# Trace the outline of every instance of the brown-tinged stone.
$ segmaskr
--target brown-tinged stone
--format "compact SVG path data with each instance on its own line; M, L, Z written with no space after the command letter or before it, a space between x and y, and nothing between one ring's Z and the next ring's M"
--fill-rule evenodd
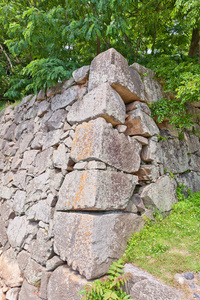
M15 251L11 248L1 254L0 259L0 275L1 279L3 279L6 285L10 287L16 287L21 286L21 285L23 281L22 275L19 268L14 252Z
M73 104L67 117L69 123L72 124L79 123L100 117L104 118L113 125L120 124L125 122L125 105L123 101L117 92L107 83L104 83L99 86L91 91L83 97L83 99L78 101Z
M69 266L71 266L73 270L78 270L81 275L85 276L88 280L99 277L107 273L109 267L113 260L117 260L121 256L125 249L127 240L131 235L132 232L140 231L144 223L143 219L141 217L131 213L109 213L105 214L85 213L76 213L56 212L54 216L54 251L60 256L62 260L66 260Z
M88 282L85 278L78 274L78 272L71 270L69 267L65 266L59 266L53 273L50 278L48 286L48 300L53 300L57 299L62 300L80 300L82 299L82 295L78 295L78 292L84 288L84 287Z
M126 174L120 172L97 170L89 170L85 171L74 171L66 175L65 179L60 189L58 201L56 207L57 210L79 210L77 209L86 210L117 210L125 208L132 194L136 184L138 180L137 176Z
M40 90L37 96L37 101L41 101L45 99L46 97L45 91L44 90Z
M113 129L111 124L108 124L102 117L97 119L77 126L74 137L71 152L71 158L76 162L83 160L88 160L95 159L99 160L120 170L130 173L135 172L139 169L140 163L140 157L141 145L136 141L129 141L127 137L123 134L120 134L117 129Z
M154 183L147 185L143 190L141 194L141 197L144 202L145 206L151 207L155 207L160 210L158 211L165 212L170 211L173 205L177 202L176 187L176 183L174 179L169 177L170 176L163 175Z
M81 84L83 84L88 80L90 67L91 66L87 65L85 66L84 66L74 71L73 71L72 75L76 83Z
M127 135L141 135L146 137L150 137L155 135L159 133L159 130L156 124L152 118L141 110L139 109L137 109L130 112L130 118L127 119L125 123L125 124L127 127L127 129L125 133Z
M139 171L135 174L137 175L139 180L142 181L154 181L160 176L159 171L159 166L151 165L141 165Z
M149 145L148 144L148 139L142 136L133 136L131 137L133 141L135 139L143 146Z
M102 83L108 82L120 95L126 104L135 100L146 101L144 93L144 88L143 83L138 73L134 70L129 67L127 62L125 58L119 53L114 49L112 48L96 56L91 63L90 70L89 81L89 85L88 89L90 91Z

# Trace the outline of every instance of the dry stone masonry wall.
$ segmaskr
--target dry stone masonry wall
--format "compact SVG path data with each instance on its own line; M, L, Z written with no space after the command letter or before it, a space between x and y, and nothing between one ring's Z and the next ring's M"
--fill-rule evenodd
M152 118L148 103L155 102L163 97L163 92L152 71L136 63L129 67L125 58L112 48L94 58L90 65L74 71L73 78L46 91L40 91L38 95L30 95L22 99L22 103L13 108L9 107L0 115L0 245L1 253L0 257L1 299L16 300L71 300L82 299L76 294L87 282L105 275L111 263L123 254L127 240L133 232L139 231L144 225L143 215L151 217L153 207L167 213L176 201L176 182L183 183L194 191L200 190L200 165L199 138L193 134L185 133L184 140L179 140L178 133L166 121L158 127ZM159 140L160 135L165 136L165 140ZM169 172L174 172L174 178L169 176Z

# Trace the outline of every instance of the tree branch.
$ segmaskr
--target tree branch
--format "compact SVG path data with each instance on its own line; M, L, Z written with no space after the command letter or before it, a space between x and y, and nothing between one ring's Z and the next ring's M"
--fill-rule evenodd
M11 61L5 50L4 50L2 45L1 44L0 42L0 49L4 54L6 57L8 61L12 72L13 72L13 66Z

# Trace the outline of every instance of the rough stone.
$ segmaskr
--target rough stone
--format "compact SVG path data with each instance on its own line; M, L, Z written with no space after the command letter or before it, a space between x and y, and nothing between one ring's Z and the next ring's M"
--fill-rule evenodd
M21 137L19 141L19 148L18 152L20 153L24 153L27 149L34 137L32 133L28 133L30 134L26 134L22 136Z
M171 172L175 174L179 173L183 173L189 169L188 160L188 155L187 148L186 144L184 140L183 141L173 138L175 139L170 139L158 142L161 146L160 153L161 162L163 163L163 166L167 172Z
M11 219L14 219L15 215L14 211L13 210L9 204L8 201L5 201L4 203L0 205L0 214L4 222Z
M138 73L134 70L129 67L127 62L125 58L119 53L114 49L112 48L96 56L91 63L90 69L89 82L89 92L96 87L102 83L108 82L120 95L126 104L135 100L140 100L145 101L144 88L143 83Z
M119 134L117 130L112 128L103 118L98 118L98 119L79 125L76 129L72 147L71 152L71 158L76 162L83 160L88 160L95 159L99 160L120 170L130 173L135 172L139 169L140 163L140 157L141 145L136 141L130 142L127 137L123 134Z
M116 91L107 83L104 83L99 86L91 91L83 97L83 99L78 101L73 104L71 109L67 117L70 124L80 123L91 120L96 118L101 117L105 118L106 120L114 125L124 123L125 121L125 105L123 101Z
M182 174L178 174L174 176L178 184L182 184L186 186L186 187L191 189L192 193L199 191L200 191L200 172L194 172L193 171L186 173Z
M31 207L30 209L26 211L27 219L31 221L43 221L44 223L48 223L50 219L51 213L51 209L45 200L40 200L40 201L32 206Z
M116 128L119 132L120 133L125 133L125 132L127 128L127 126L123 125L117 125Z
M106 214L82 213L76 213L56 212L54 219L54 251L60 256L62 260L66 260L69 266L71 266L73 270L78 270L80 274L85 276L88 280L99 277L107 272L112 261L118 259L125 250L127 238L129 238L132 232L140 231L144 223L141 217L131 213L110 213Z
M23 98L21 102L21 105L27 104L29 100L30 101L32 97L33 99L33 97L32 93L31 95L29 95Z
M133 110L138 109L139 109L144 112L148 115L151 116L151 111L148 105L145 103L139 101L135 101L131 103L127 105L126 106L126 111L127 113Z
M43 272L42 274L41 281L40 290L40 294L39 294L41 299L44 300L48 300L47 295L47 290L49 279L52 273L50 272Z
M56 129L58 130L53 130L47 133L44 138L43 143L42 150L44 150L51 147L58 146L60 141L60 139L63 133L62 129Z
M27 230L28 222L25 216L18 217L18 216L11 220L9 221L9 225L7 231L8 238L9 242L13 248L21 247L24 241L27 236Z
M95 169L106 170L106 164L102 162L98 161L89 161L87 165L87 169L90 170Z
M35 136L31 144L31 148L34 149L41 149L43 145L43 141L45 136L45 133L43 132L38 132Z
M160 145L154 137L149 139L148 140L148 145L147 145L142 148L141 155L141 159L146 162L152 162L159 163L161 162L160 155L161 157L160 150Z
M0 215L0 247L4 247L6 244L8 240L6 231L5 226L5 219L4 221Z
M154 103L160 100L164 97L164 95L162 91L161 85L155 80L150 77L148 77L144 76L143 79L144 87L145 91L145 95L148 103Z
M44 100L45 101L43 101L38 105L38 109L37 114L39 117L42 117L48 110L50 106L50 103Z
M26 251L22 250L18 255L17 258L17 262L20 269L23 274L25 270L29 260L30 256L30 254Z
M51 109L54 111L58 109L63 108L74 103L75 101L79 99L80 95L80 90L79 86L72 86L66 90L61 94L60 95L58 94L53 97L51 101Z
M6 299L9 300L18 300L19 292L20 292L20 288L16 287L17 288L13 288L9 290L8 291L6 294Z
M176 183L174 179L164 175L159 178L156 182L146 186L143 190L141 194L141 197L144 202L145 206L152 207L157 207L161 212L165 212L170 211L173 205L173 204L177 202L176 187Z
M137 176L126 174L119 172L106 171L98 170L89 170L87 171L74 171L66 175L65 179L60 189L58 201L56 207L57 210L75 210L79 209L84 210L116 210L123 209L126 207L135 187L138 180Z
M198 152L200 148L200 142L198 136L197 136L193 134L184 133L184 137L188 148L188 153L192 154Z
M139 171L135 174L137 174L139 180L144 181L153 181L153 182L157 179L158 179L160 175L159 172L159 166L151 165L141 165Z
M21 169L25 169L25 170L30 166L31 166L35 158L38 153L38 150L31 150L24 152L23 160L22 162Z
M49 271L53 271L58 267L64 264L64 262L59 258L61 257L54 255L56 256L54 256L50 259L47 261L46 266L46 270Z
M83 289L84 287L88 282L86 279L81 276L76 272L72 270L66 266L61 266L54 271L50 278L48 286L48 300L53 300L57 299L62 300L80 300L82 299L82 295L77 295L79 291Z
M45 150L37 154L35 160L34 159L34 164L39 173L43 173L47 168L49 168L53 167L52 157L54 149L51 146L49 149L45 149Z
M44 266L45 266L47 261L52 253L52 241L48 239L48 234L45 230L40 228L38 231L37 235L36 240L32 242L30 253L32 258L38 263Z
M30 257L29 260L27 264L26 268L24 272L24 276L28 283L32 285L36 285L41 279L42 273L44 270L44 268L32 259Z
M59 109L55 111L52 115L47 121L45 124L48 131L54 130L58 129L62 127L67 117L67 112L63 109Z
M130 117L126 120L125 124L127 127L127 129L125 133L127 135L141 135L147 137L149 137L159 134L159 130L156 124L151 117L139 109L135 109L137 110L134 110L129 113Z
M142 146L144 146L148 145L148 139L142 136L132 136L132 139L136 139L139 143L141 143Z
M67 154L67 150L65 146L66 145L60 144L58 148L56 149L58 150L54 150L53 155L53 161L54 167L58 168L67 169L68 163L68 158L69 154Z
M61 83L56 84L58 85L52 86L51 87L47 89L47 98L55 96L56 94L60 94L62 90L62 83Z
M20 215L24 213L24 206L26 202L26 192L21 190L17 190L17 192L15 194L13 204L13 208L15 212L16 213Z
M39 288L33 285L31 285L25 280L24 279L23 284L21 290L19 294L19 299L17 300L41 300L38 295L39 295Z
M26 179L27 173L26 175L26 170L21 170L23 171L18 171L13 177L12 185L15 187L17 187L17 188L25 190L26 188Z
M0 275L1 279L3 279L6 285L10 287L16 287L21 286L21 285L23 281L22 275L21 273L15 257L14 250L11 248L1 254L0 259Z
M143 76L148 75L150 78L154 78L155 76L155 75L154 71L143 66L138 63L132 63L134 64L130 65L130 69L131 68L137 71L140 75L145 75Z
M85 66L84 66L74 71L73 71L72 75L76 83L81 84L83 84L88 80L90 67L91 66L87 65Z

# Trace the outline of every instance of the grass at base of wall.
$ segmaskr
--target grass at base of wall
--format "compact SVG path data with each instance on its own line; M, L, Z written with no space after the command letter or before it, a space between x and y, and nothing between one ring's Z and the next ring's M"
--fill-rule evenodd
M21 100L17 100L13 103L14 102L10 102L6 100L1 100L0 103L0 112L10 105L12 105L12 107L16 107L15 106L21 103Z
M174 275L177 273L181 273L189 271L198 272L200 271L200 192L198 192L175 204L171 214L163 220L161 217L157 217L155 222L151 220L146 220L146 226L138 233L134 234L128 242L124 257L126 262L131 262L137 266L147 271L164 282L171 285L176 285L174 281Z

